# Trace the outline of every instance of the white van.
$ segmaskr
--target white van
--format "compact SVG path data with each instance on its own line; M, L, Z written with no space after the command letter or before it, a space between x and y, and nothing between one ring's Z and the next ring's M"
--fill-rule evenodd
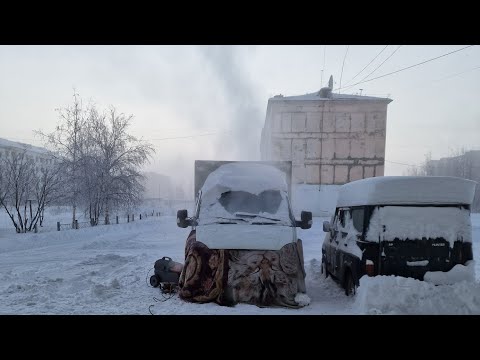
M346 296L354 293L362 275L395 275L415 278L423 281L425 277L433 278L441 272L448 272L458 264L463 265L473 259L470 208L474 197L476 182L454 177L412 177L406 176L390 177L386 176L359 180L343 185L340 189L335 213L330 222L324 222L323 229L326 233L322 248L322 272L327 276L331 275L345 288Z

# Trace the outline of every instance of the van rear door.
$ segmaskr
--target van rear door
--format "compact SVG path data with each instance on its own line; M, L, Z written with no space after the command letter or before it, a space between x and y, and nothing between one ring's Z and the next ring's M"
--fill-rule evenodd
M397 275L416 278L422 280L424 275L428 271L449 271L455 264L463 264L467 261L472 259L470 211L466 206L405 206L380 206L375 209L371 217L366 240L374 242L380 240L380 248L381 264L380 275Z

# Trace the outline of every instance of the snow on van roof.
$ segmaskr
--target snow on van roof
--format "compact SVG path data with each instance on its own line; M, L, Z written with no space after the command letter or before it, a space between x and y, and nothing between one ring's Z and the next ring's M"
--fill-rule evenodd
M278 190L287 192L288 190L285 173L271 165L254 163L240 163L230 163L222 165L208 176L202 188L203 198L213 195L214 199L218 199L224 191L245 191L257 195L266 190Z
M337 207L350 206L373 205L429 204L471 204L474 197L476 182L460 178L439 176L384 176L358 180L344 185L340 187L338 196Z

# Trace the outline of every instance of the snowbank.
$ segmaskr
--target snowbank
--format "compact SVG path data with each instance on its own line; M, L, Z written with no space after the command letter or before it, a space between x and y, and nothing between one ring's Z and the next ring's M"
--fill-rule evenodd
M449 272L443 272L439 271L435 272L427 272L424 277L424 281L437 285L443 285L454 284L464 280L468 282L475 282L475 261L468 261L465 266L460 264L455 265Z
M427 282L391 277L363 278L355 296L347 297L339 284L321 274L321 249L323 236L322 223L327 218L315 218L311 230L296 229L303 242L306 276L306 294L311 300L309 305L298 309L276 308L260 308L254 305L240 304L234 307L223 307L213 303L197 304L184 302L176 295L167 301L156 301L163 298L159 289L150 287L148 282L155 260L167 255L177 262L184 262L185 241L191 229L177 228L175 217L161 216L123 224L39 234L0 234L0 314L149 314L150 305L152 313L160 315L178 314L242 315L246 314L309 315L344 314L390 314L479 314L479 287L480 261L475 263L477 279L474 283L463 282L453 285L435 286ZM474 259L480 258L480 214L472 214Z
M361 314L405 314L409 315L418 314L432 315L443 314L457 314L461 315L474 314L480 314L480 283L463 281L452 285L444 285L436 286L428 282L408 278L392 276L379 276L373 277L363 276L360 280L360 285L357 290L356 298L353 307L354 311Z

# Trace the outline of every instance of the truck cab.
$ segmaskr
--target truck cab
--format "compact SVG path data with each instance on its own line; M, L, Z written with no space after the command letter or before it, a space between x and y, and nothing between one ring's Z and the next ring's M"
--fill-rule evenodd
M312 213L303 211L299 220L295 219L291 208L289 187L291 176L291 162L235 162L195 161L195 182L198 189L194 213L189 218L187 210L180 210L177 215L177 224L181 227L192 227L186 246L184 274L180 281L181 290L180 296L186 300L195 301L215 301L222 304L249 303L261 306L275 306L300 307L299 303L295 300L297 293L306 293L302 241L297 237L296 226L307 230L312 225ZM202 289L202 276L207 283L209 275L216 286L215 297L206 289ZM223 275L220 280L219 269ZM207 264L208 268L200 264Z

